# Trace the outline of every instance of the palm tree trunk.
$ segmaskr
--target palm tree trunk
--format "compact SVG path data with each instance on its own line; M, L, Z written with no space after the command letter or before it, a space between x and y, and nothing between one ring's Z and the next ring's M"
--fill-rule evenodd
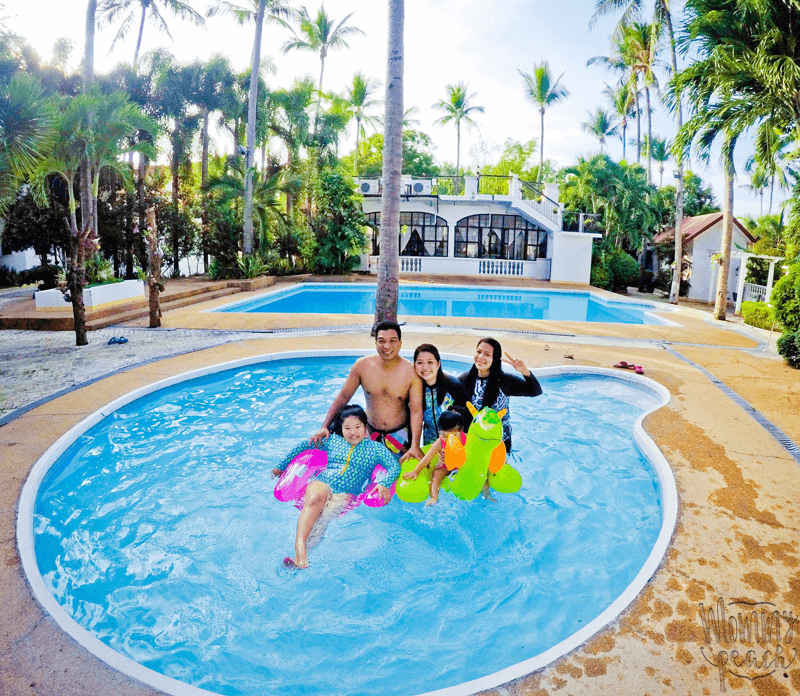
M172 235L173 257L173 277L179 276L179 244L178 227L179 189L179 169L180 147L179 121L176 117L172 140L173 157L172 160L172 198L173 216Z
M647 113L647 161L647 183L651 184L652 177L651 172L651 162L652 140L652 122L650 96L649 86L645 85L645 89Z
M358 177L358 161L359 147L360 125L360 120L358 117L356 120L356 139L355 143L354 164L354 176Z
M641 156L641 114L639 98L638 85L638 79L635 84L636 90L636 110L637 132L637 164L640 164Z
M146 17L147 5L143 3L142 6L142 13L141 17L139 30L135 50L133 62L133 69L134 73L136 73L138 62L139 55L142 39L144 26Z
M540 161L537 179L539 183L543 182L543 153L544 131L544 122L545 108L541 106L540 111Z
M325 50L324 46L320 53L321 65L318 87L318 93L314 124L314 135L317 135L318 131L318 122L321 105L322 89L324 69Z
M209 228L208 195L207 189L208 185L208 164L209 142L209 113L208 109L203 109L202 144L201 176L202 204L202 241L204 272L208 271L209 257L208 250Z
M626 119L623 119L622 124L623 133L622 137L623 153L623 160L626 160L626 135L627 123Z
M768 211L768 215L771 215L771 211L773 203L774 183L774 175L770 177L770 193ZM763 200L763 193L762 195L762 202Z
M457 119L456 123L457 131L457 155L456 170L455 191L455 195L459 195L460 185L460 119Z
M726 317L727 303L727 290L732 246L734 185L732 156L725 164L725 185L723 201L723 233L720 253L721 253L719 274L717 283L716 300L713 317L724 322Z
M675 228L676 232L674 241L673 278L669 299L670 304L677 304L679 299L683 249L681 232L684 214L684 169L682 153L678 153L676 160L678 176L676 184L675 207ZM674 33L671 18L671 13L666 3L664 15L669 40L671 60L673 75L677 75L678 71ZM681 96L679 92L676 96L676 132L680 132L683 126Z
M256 27L252 58L248 106L246 169L244 207L243 251L245 255L251 254L253 249L253 170L256 144L255 130L256 126L256 114L258 90L258 79L260 67L260 51L266 0L259 0L256 22Z
M389 22L386 90L385 103L385 126L382 175L383 179L381 211L380 250L376 299L375 325L384 320L396 320L399 282L399 217L402 164L403 87L404 57L403 35L404 31L404 0L388 0L388 14Z

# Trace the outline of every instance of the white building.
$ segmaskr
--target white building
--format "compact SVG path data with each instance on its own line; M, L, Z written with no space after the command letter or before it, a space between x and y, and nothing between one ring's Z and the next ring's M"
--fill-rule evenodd
M547 184L543 193L514 176L509 177L508 195L479 194L479 178L466 176L463 196L440 194L437 179L404 176L400 208L400 272L405 273L512 276L555 282L588 284L590 278L592 243L597 234L562 231L563 207L558 203L558 184ZM380 179L358 179L358 187L364 198L363 209L374 232L371 236L369 253L362 256L362 269L377 273L381 199Z
M715 302L717 281L720 265L714 258L721 252L723 214L719 212L705 215L685 218L682 225L682 237L685 256L689 258L691 265L688 274L689 286L688 299L711 303ZM753 244L756 240L742 224L734 217L733 222L732 251L728 282L728 300L734 302L738 294L737 290L743 283L739 276L742 265L742 250ZM659 243L674 240L674 230L672 228L656 236L655 242Z

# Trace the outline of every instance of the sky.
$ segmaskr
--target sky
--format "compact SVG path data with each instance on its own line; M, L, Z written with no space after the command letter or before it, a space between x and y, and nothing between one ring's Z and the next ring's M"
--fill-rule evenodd
M474 105L484 106L484 114L475 114L475 127L462 127L461 163L474 169L497 160L507 138L523 142L539 138L539 110L526 99L520 70L531 74L534 64L547 59L554 77L558 75L571 96L545 111L544 155L562 167L599 152L598 140L584 131L581 125L597 107L611 109L602 90L619 77L600 66L586 66L591 57L608 55L616 17L603 18L590 32L588 26L596 0L405 0L405 107L418 106L418 128L432 137L437 161L456 162L456 133L454 125L433 125L441 115L431 105L447 96L446 85L466 81ZM325 9L336 22L352 14L347 23L363 30L366 35L351 37L349 48L329 52L325 65L323 89L342 92L356 71L385 83L387 23L387 3L380 0L325 0ZM146 23L142 51L164 46L182 62L208 59L215 54L224 54L238 71L249 66L253 39L253 26L240 26L226 16L209 19L204 30L182 21L164 10L172 38ZM77 68L82 57L85 31L85 0L4 0L7 28L24 37L46 61L56 40L65 36L75 43L71 64ZM290 87L295 78L310 75L317 81L320 63L317 54L297 52L282 54L281 47L290 35L285 28L268 24L263 37L262 55L272 59L278 72L267 80L270 87ZM95 71L105 72L121 61L132 62L135 45L135 31L109 51L117 26L101 28L96 34ZM743 165L752 152L747 138L738 145L736 161L737 174L734 209L736 216L760 215L759 198L743 187L749 182ZM723 180L716 152L707 165L693 157L689 167L711 186L721 205ZM674 138L675 124L655 96L653 120L653 137ZM620 139L611 140L606 151L617 160L623 152ZM220 133L216 143L219 152L232 151L231 139ZM195 1L190 4L201 13L211 4L210 0ZM773 213L789 193L776 191ZM664 173L664 184L671 183L673 167L669 162ZM635 121L630 121L627 138L635 137ZM313 15L319 6L314 0L305 5ZM654 162L653 180L658 185L660 175ZM658 79L664 84L668 78L662 69ZM628 147L629 161L635 149Z

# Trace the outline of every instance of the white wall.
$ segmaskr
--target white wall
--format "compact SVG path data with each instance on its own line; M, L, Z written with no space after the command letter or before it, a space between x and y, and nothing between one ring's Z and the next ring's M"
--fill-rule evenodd
M35 253L33 249L27 249L20 252L16 252L6 255L0 255L0 267L4 266L15 271L20 272L40 265L40 257Z
M594 239L600 235L575 232L560 232L553 235L553 244L550 282L557 282L589 284L591 271L592 244Z
M716 298L716 287L720 264L712 260L712 256L721 252L722 230L721 220L718 224L698 236L692 241L690 255L692 264L689 278L690 286L688 294L689 299L705 302L714 302ZM733 294L736 290L738 282L739 265L738 261L732 260L728 280L728 298L733 301ZM751 241L734 225L733 232L733 249L738 246L746 248Z

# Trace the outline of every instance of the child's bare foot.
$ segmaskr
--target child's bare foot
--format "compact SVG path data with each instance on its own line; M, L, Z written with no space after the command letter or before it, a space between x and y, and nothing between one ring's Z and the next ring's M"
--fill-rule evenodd
M430 498L426 501L425 506L432 506L438 503L438 498Z
M498 502L497 499L493 498L491 494L490 488L488 486L484 486L484 487L481 492L481 495L487 500L491 502Z
M308 564L307 560L302 563L296 560L286 556L283 560L283 565L288 568L292 568L303 569L308 568Z

